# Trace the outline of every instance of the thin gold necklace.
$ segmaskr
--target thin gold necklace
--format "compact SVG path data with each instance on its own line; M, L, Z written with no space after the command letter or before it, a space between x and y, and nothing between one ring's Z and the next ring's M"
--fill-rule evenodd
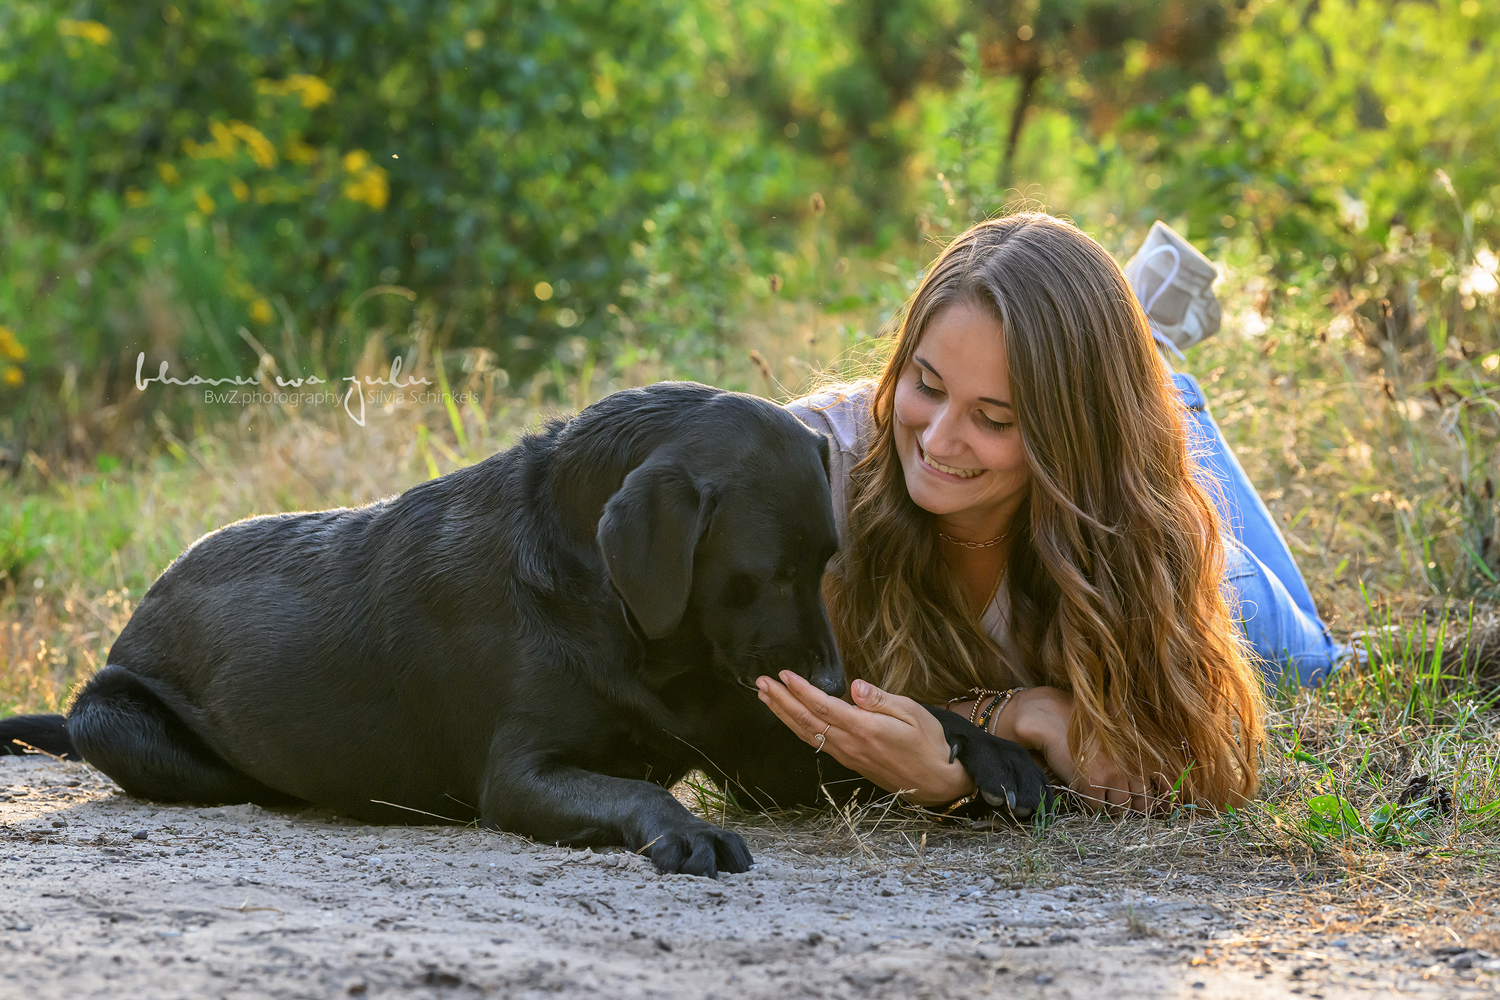
M963 540L939 531L938 536L941 540L971 549L980 549L992 547L1005 539L1009 532L1004 532L988 541L978 542Z
M1005 575L1006 566L1002 564L993 589L989 597L984 603L979 612L981 618L986 613L995 600Z
M941 540L973 550L986 549L998 544L1006 538L1008 532L1004 532L992 539L982 542L966 541L939 531L937 535ZM984 602L979 610L981 617L993 603L1004 578L1006 566L1002 563L993 588L988 599Z

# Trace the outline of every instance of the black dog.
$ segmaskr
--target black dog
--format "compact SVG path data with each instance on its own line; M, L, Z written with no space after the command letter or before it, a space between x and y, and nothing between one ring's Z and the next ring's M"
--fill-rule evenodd
M664 383L618 393L488 459L362 508L251 517L199 538L155 582L67 716L18 717L0 722L0 745L25 732L37 746L71 747L134 795L165 802L315 804L379 822L424 822L425 815L482 823L552 842L622 844L648 854L659 870L708 875L747 870L752 858L740 837L692 816L665 788L696 767L763 804L815 803L822 783L856 777L798 740L756 699L752 679L788 667L833 696L846 684L820 593L820 579L837 543L827 478L827 442L771 402L690 383ZM1022 815L1039 805L1044 778L1022 747L989 736L954 714L935 709L954 750L991 802L1010 800Z

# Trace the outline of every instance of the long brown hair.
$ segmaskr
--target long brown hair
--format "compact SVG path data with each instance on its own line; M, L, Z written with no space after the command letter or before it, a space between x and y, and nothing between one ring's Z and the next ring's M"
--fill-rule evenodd
M1114 259L1075 226L1045 214L1025 213L980 223L961 235L939 256L915 294L873 394L874 431L868 452L852 471L848 495L849 543L832 564L824 589L847 671L889 690L939 704L973 686L1003 684L1007 675L1072 692L1075 707L1067 740L1076 760L1100 750L1132 772L1179 782L1182 800L1212 806L1241 803L1257 790L1257 754L1264 739L1263 694L1220 588L1225 557L1216 507L1193 477L1179 404L1135 296ZM1012 403L1031 476L1028 496L1014 518L1005 578L1017 664L986 634L935 545L935 517L910 500L894 438L894 393L929 321L938 311L960 302L989 311L1004 333Z

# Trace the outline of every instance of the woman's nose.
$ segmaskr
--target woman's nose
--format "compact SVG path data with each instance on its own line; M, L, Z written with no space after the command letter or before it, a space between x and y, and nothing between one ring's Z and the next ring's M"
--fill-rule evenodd
M944 406L939 408L923 432L921 442L924 450L936 458L954 457L964 450L957 415L951 406Z

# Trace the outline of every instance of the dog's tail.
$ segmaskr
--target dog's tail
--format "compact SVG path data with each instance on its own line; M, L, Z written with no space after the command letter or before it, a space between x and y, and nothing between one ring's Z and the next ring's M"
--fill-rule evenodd
M0 718L0 755L24 755L37 751L57 757L78 760L80 756L74 747L66 729L64 716L52 714L33 714Z

